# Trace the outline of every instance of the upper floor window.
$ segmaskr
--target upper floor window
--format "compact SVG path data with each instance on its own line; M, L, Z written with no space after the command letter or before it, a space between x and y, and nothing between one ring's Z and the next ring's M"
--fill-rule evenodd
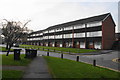
M62 38L62 35L55 35L56 40L57 39Z
M74 33L74 37L76 38L85 37L85 33Z
M87 23L87 27L91 27L98 26L102 25L102 22L100 21L97 21L93 22Z
M55 32L54 29L53 30L49 30L49 33Z
M64 29L60 28L58 28L57 27L56 32L62 31Z
M85 24L77 24L79 25L75 25L74 28L75 29L85 28Z
M102 36L102 31L98 31L94 32L87 32L87 37L93 37Z
M54 39L54 36L49 36L49 39Z
M43 33L39 33L39 35L43 35Z
M48 31L44 31L43 33L48 33Z
M43 39L48 39L48 36L43 36Z
M69 27L65 27L64 30L72 30L74 28L71 26Z
M64 36L63 34L64 38L72 38L72 34L64 34Z

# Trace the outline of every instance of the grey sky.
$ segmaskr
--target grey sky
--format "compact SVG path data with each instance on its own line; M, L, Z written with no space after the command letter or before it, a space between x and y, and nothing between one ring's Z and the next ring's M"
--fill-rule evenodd
M110 12L112 15L115 22L117 26L116 31L118 31L118 0L114 0L114 2L112 2L113 0L94 0L95 1L89 0L55 0L0 0L0 21L2 21L2 19L6 19L11 20L20 21L24 23L25 22L28 20L32 20L31 21L28 25L27 24L28 28L35 30L33 31L41 30L54 25L63 23L80 19L89 17L106 13ZM104 2L105 1L107 2Z

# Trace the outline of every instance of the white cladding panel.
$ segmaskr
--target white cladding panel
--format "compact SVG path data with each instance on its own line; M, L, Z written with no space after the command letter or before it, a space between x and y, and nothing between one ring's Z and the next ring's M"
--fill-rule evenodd
M101 42L95 42L94 45L95 49L101 49Z
M85 42L80 42L80 48L85 48Z

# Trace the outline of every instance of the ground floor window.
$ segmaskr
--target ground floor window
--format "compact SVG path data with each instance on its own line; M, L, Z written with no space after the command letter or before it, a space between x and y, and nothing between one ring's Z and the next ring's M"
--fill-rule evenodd
M95 49L101 49L101 42L94 42L94 45Z
M80 42L80 48L85 48L85 42Z

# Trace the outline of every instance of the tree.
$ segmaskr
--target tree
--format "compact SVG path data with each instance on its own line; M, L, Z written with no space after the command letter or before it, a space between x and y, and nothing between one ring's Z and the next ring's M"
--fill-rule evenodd
M18 39L22 37L24 34L24 30L25 26L29 23L28 22L32 21L30 20L28 21L23 25L22 26L20 21L18 22L13 21L9 21L5 19L4 19L7 23L6 24L2 24L3 28L2 29L2 33L5 37L6 47L6 49L8 49L6 56L10 55L9 54L9 52L14 43L16 43Z

